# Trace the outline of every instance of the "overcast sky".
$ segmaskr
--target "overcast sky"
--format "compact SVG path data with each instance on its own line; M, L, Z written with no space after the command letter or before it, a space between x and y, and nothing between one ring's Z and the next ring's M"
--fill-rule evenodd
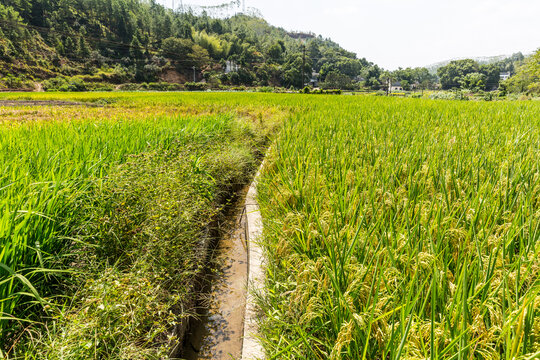
M421 66L448 59L460 57L494 56L519 52L530 52L540 47L540 0L330 0L246 0L246 6L259 9L270 24L279 26L289 30L311 31L338 42L341 46L388 69ZM184 4L215 5L229 1L209 0L184 0ZM172 0L157 0L166 5L171 6ZM180 0L174 0L178 5Z

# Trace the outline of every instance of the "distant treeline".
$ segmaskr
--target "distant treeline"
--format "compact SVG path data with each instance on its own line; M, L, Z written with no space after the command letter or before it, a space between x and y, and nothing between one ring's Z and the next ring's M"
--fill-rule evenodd
M326 75L339 73L351 79L363 75L368 85L377 85L381 69L365 59L358 59L355 54L347 51L331 40L307 34L304 40L296 34L289 35L284 29L273 27L262 19L239 14L227 19L215 19L205 15L197 16L191 13L174 12L152 1L130 0L4 0L0 6L0 77L15 76L33 80L62 76L98 74L103 77L106 72L107 81L120 83L131 82L151 82L163 79L176 82L197 81L217 82L231 85L300 87L311 80L313 72L320 73L320 80L324 80ZM12 78L11 85L18 85Z
M204 81L212 88L223 86L270 86L290 88L302 88L306 85L328 89L357 90L361 89L386 90L394 84L405 91L436 88L449 89L493 90L499 88L501 71L517 75L502 85L504 92L531 92L537 89L534 70L524 70L534 65L534 60L528 60L520 53L496 63L482 65L473 60L459 60L442 67L434 75L426 68L407 68L389 72L345 49L329 39L309 33L289 33L283 29L272 26L261 18L239 14L229 18L221 19L168 9L152 0L3 0L0 6L0 88L22 88L32 86L33 82L54 78L59 83L65 82L74 76L84 76L97 84L88 87L100 89L101 84L149 83L161 81L179 83Z

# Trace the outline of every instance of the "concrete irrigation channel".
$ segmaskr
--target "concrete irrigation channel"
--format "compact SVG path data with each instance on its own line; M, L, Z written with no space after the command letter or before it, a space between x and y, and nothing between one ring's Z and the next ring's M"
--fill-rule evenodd
M259 241L262 234L262 223L257 200L257 180L260 174L258 173L250 186L242 189L235 204L231 207L229 217L233 223L226 225L230 228L215 246L212 252L205 285L198 303L198 316L192 319L186 332L181 358L188 360L226 360L235 359L250 360L263 359L264 354L257 338L257 314L253 292L262 288L264 279L262 251L259 246Z

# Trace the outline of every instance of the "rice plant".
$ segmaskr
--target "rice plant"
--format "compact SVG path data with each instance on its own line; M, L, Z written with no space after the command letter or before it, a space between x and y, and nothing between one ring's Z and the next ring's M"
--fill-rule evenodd
M309 111L297 114L285 124L273 146L263 175L260 197L265 225L265 245L268 259L267 286L261 303L266 317L262 322L262 338L270 359L531 359L540 356L540 242L540 104L519 102L475 103L358 97L353 98L323 98L309 104Z

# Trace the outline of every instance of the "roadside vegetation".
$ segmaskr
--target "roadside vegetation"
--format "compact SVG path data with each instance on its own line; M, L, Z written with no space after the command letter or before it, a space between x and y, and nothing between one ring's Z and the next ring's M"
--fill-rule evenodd
M322 97L309 105L310 112L300 112L284 125L269 154L259 187L259 196L265 227L264 245L267 258L267 284L260 301L264 314L261 338L269 359L532 359L540 355L540 249L538 241L540 228L540 153L537 145L540 140L540 106L536 103L499 102L495 103L396 99L373 97Z

